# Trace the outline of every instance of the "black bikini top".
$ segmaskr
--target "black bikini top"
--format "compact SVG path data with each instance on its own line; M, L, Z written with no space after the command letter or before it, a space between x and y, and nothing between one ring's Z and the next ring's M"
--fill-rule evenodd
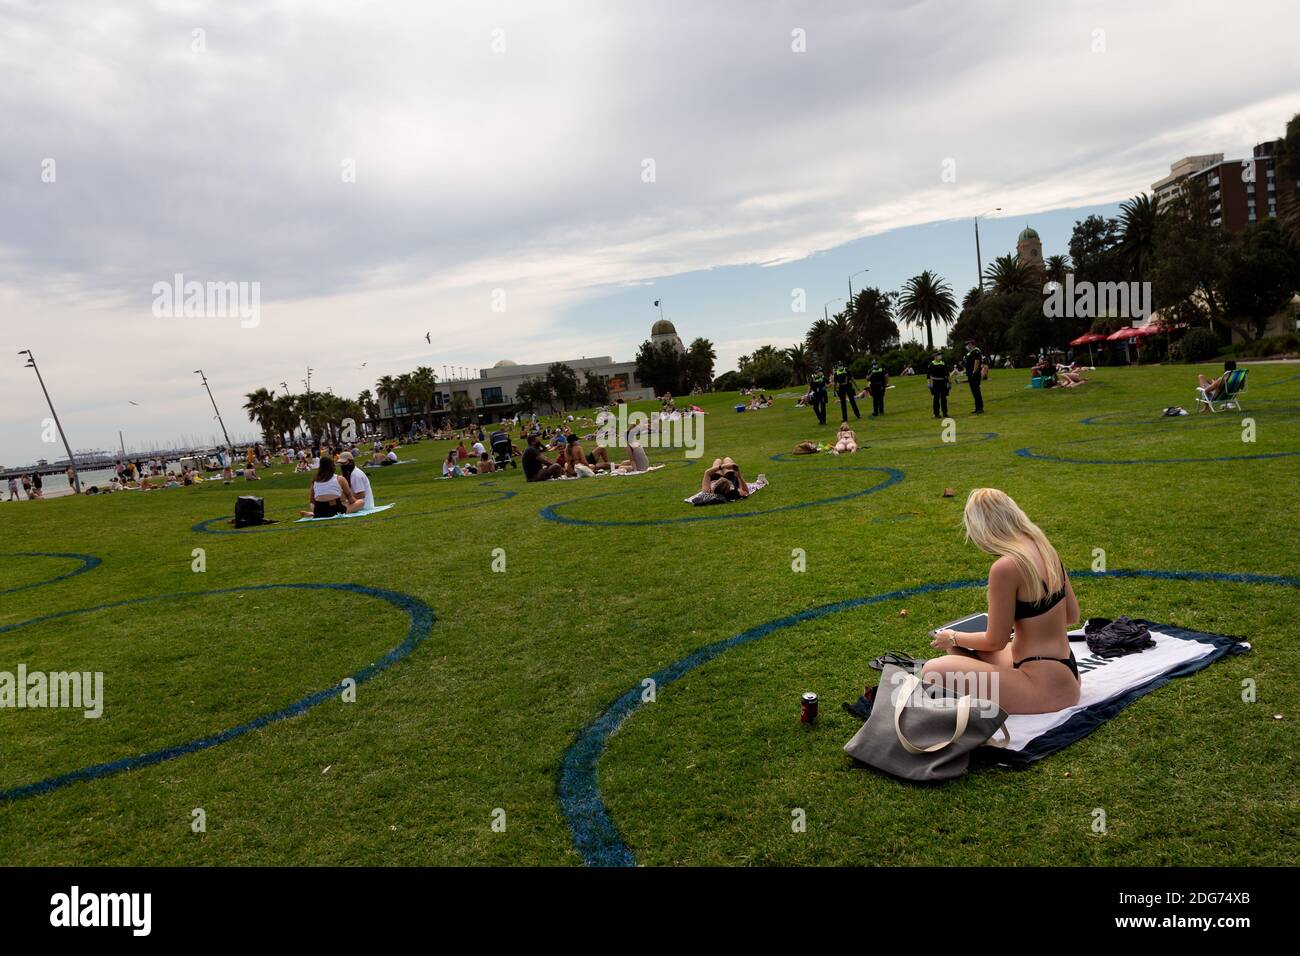
M1016 598L1014 620L1020 620L1040 616L1048 612L1064 598L1066 591L1066 585L1063 581L1062 587L1056 592L1036 602L1025 602ZM1064 570L1062 566L1062 573L1064 578ZM1043 582L1045 588L1047 582Z

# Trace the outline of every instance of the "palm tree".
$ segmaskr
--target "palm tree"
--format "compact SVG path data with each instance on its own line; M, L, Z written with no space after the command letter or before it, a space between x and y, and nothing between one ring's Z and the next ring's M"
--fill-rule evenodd
M1018 295L1034 292L1038 286L1038 280L1031 268L1022 262L1015 255L1007 254L995 259L985 270L985 280L992 288L993 295Z
M849 324L852 331L853 347L856 352L879 353L898 340L898 330L894 318L894 293L883 293L876 287L863 288L854 298L849 313Z
M802 384L806 383L813 366L813 358L807 347L801 343L784 350L784 357L791 367L797 384Z
M412 374L414 398L425 418L426 424L431 410L433 397L437 390L437 376L433 369L425 366L420 366Z
M1069 256L1058 254L1048 257L1045 264L1045 273L1048 281L1064 285L1066 274L1070 271Z
M934 322L940 322L946 326L951 325L957 312L957 306L949 285L940 277L926 270L906 282L900 297L898 313L906 323L916 326L924 326L927 338L927 348L934 349L932 326Z
M398 430L394 410L399 392L398 381L389 375L385 375L376 382L376 393L380 401L387 404L390 415L394 420L394 434Z
M984 292L977 286L971 288L966 294L963 299L961 307L963 311L970 309L977 305L982 300Z
M273 391L269 391L265 388L260 388L246 395L246 401L243 407L247 413L250 422L257 422L263 433L263 437L268 441L273 430L272 413L275 396Z
M1142 194L1122 203L1120 209L1120 233L1119 256L1133 281L1143 281L1148 269L1154 258L1156 220L1158 212L1158 200L1147 194Z

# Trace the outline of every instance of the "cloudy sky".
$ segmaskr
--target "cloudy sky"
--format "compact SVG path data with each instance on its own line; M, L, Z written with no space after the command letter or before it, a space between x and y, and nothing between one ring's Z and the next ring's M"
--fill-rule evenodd
M628 360L645 337L659 296L686 340L703 334L717 344L721 371L759 343L795 341L813 316L791 312L792 289L805 289L810 314L846 289L847 275L890 289L925 267L946 275L959 295L976 282L971 216L1001 206L980 230L985 260L1012 248L1016 231L1032 220L1050 253L1063 250L1072 220L1148 188L1179 156L1206 151L1242 156L1300 111L1300 13L1292 0L1259 0L1238 9L1215 2L766 2L546 3L217 0L190 2L0 0L0 313L0 462L11 465L63 454L41 442L42 395L15 350L33 348L75 448L114 448L121 428L129 446L213 435L214 424L194 368L206 370L228 423L249 432L238 406L249 389L298 384L311 364L316 385L351 394L420 364L472 366L609 354ZM260 323L250 329L235 318L154 316L154 284L180 273L188 280L260 283ZM504 290L505 312L493 311L494 291Z

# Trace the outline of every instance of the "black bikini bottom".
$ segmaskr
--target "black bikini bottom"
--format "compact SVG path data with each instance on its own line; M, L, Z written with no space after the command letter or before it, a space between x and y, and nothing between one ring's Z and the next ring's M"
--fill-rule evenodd
M1024 663L1036 661L1050 661L1060 663L1068 667L1073 674L1076 680L1080 679L1077 663L1072 651L1067 659L1061 659L1042 656L1032 656L1013 663L1013 667L1017 669Z

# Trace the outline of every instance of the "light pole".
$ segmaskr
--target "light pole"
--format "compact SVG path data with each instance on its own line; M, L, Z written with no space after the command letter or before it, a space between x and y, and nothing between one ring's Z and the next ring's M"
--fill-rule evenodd
M1002 211L1000 206L987 211L976 216L974 220L975 240L976 244L977 258L978 282L981 295L983 294L983 284L982 261L980 252L978 223L980 218L988 215L992 212Z
M824 313L824 319L829 322L828 310L827 309L828 305L832 302L837 302L841 300L841 297L835 297L826 302L823 307Z
M57 415L31 350L21 350L17 353L27 356L26 367L30 367L35 371L60 436L64 444L73 473L73 487L75 493L80 494L81 488L75 458Z
M311 387L310 382L313 369L307 366L307 375L304 384L306 392L306 425L307 429L311 434L314 441L314 430L312 429L311 406Z
M852 305L853 297L852 280L855 276L863 274L869 271L868 267L850 275L848 279L849 295L848 302L851 308Z
M195 374L199 374L210 399L218 420L222 428L223 434L225 438L227 449L233 463L234 455L234 449L232 445L220 414L203 371L200 369L195 371Z

